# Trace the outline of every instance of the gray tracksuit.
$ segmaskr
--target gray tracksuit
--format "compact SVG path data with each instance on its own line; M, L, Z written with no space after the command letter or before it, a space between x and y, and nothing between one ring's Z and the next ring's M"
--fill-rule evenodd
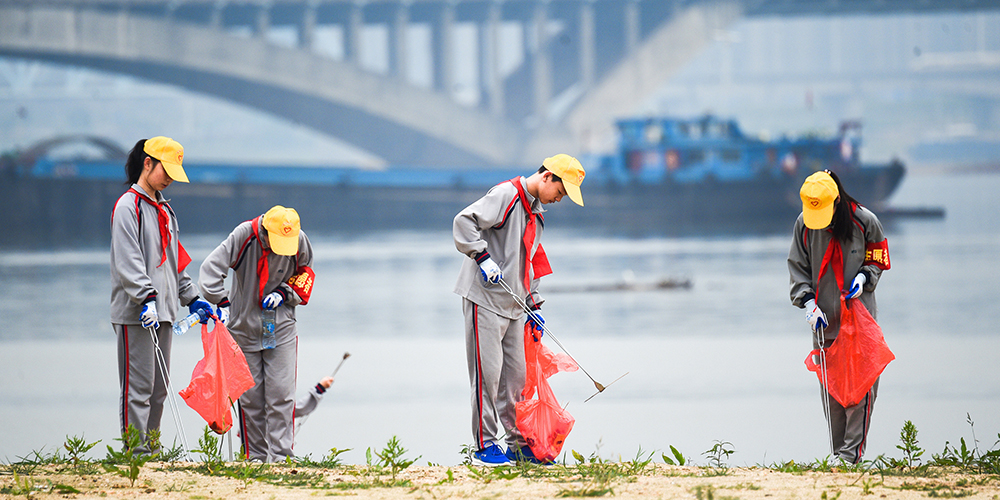
M145 436L147 431L159 428L163 404L167 394L167 379L157 366L153 340L148 330L141 327L140 315L143 303L154 297L160 326L156 333L168 378L171 346L170 326L182 314L177 310L180 304L188 305L197 298L197 291L187 273L178 269L178 227L175 215L160 192L153 199L136 183L131 187L164 207L169 218L167 225L170 237L165 260L161 265L162 251L159 217L157 208L130 190L122 195L115 205L111 222L110 275L111 282L110 317L117 337L119 376L121 385L120 416L122 432L131 424Z
M839 332L841 307L840 302L841 292L838 287L832 268L828 268L821 281L816 285L824 255L831 238L831 233L826 230L811 230L806 228L801 214L794 225L793 240L788 257L788 266L790 277L790 296L793 305L802 308L809 298L815 298L817 304L827 317L829 325L824 331L827 348L831 345ZM844 288L849 290L856 275L860 272L865 273L867 279L862 295L858 298L865 306L873 317L877 319L877 304L874 292L883 270L875 265L864 265L866 254L866 243L881 243L885 238L881 224L872 212L859 205L855 211L856 222L853 227L853 236L850 242L842 243L842 249L844 262L843 277ZM833 453L847 462L858 463L864 451L873 405L877 395L878 383L877 379L867 397L855 406L844 408L821 387L821 396L830 401L831 419L829 423L833 437ZM819 348L819 337L814 335L813 348Z
M324 388L321 384L317 383L304 395L296 401L295 410L295 418L297 419L308 416L310 414L314 411L322 400L325 393L328 389Z
M523 338L523 311L500 285L485 285L476 258L482 258L485 251L501 269L506 283L532 307L540 307L543 301L537 291L538 279L530 275L530 293L524 289L525 253L522 238L526 229L528 218L513 184L505 182L494 187L484 196L463 210L454 218L453 232L456 248L470 258L464 260L453 292L463 297L463 311L465 319L467 358L472 394L472 427L477 450L498 441L499 431L497 424L498 417L507 431L506 440L509 446L522 446L526 444L516 426L515 403L522 399L521 392L525 382L525 364ZM528 192L524 177L520 181L534 214L543 212L541 203ZM536 225L536 235L532 251L533 256L540 242L543 225L540 219Z
M275 349L262 349L261 303L258 272L258 265L267 243L267 231L260 224L259 216L256 236L251 221L242 222L202 263L199 282L202 293L208 301L217 304L227 297L231 302L228 328L243 351L256 385L241 396L239 405L241 432L246 456L264 461L280 460L293 455L293 413L295 405L294 395L297 360L297 333L294 308L302 302L286 281L302 266L312 266L312 247L304 231L300 231L298 255L294 256L268 255L268 276L263 290L264 296L279 288L285 297L283 305L277 308L275 321L276 345ZM227 293L224 282L231 268L233 272L232 289Z

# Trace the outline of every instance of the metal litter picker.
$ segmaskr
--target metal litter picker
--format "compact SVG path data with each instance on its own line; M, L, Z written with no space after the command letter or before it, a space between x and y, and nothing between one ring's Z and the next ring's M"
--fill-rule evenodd
M331 374L331 378L335 377L341 367L346 359L347 359L352 355L348 352L345 352L342 358ZM297 420L295 431L297 434L301 429L301 428L308 419L309 415L305 415Z
M585 402L602 392L610 385L606 386L596 381L566 349L545 324L537 320L535 324L540 324L545 332L560 348L567 356L575 362L580 369L594 384L598 392L585 400ZM499 283L504 289L524 311L528 316L535 320L538 319L535 313L529 307L522 298L515 294L510 286L501 278ZM612 384L623 377L628 374L627 372L611 383Z
M823 409L827 423L829 440L831 453L835 453L834 446L831 415L831 409L829 399L831 397L828 392L828 373L826 356L825 335L825 327L818 325L814 333L817 335L819 346L820 374L822 382L821 386Z

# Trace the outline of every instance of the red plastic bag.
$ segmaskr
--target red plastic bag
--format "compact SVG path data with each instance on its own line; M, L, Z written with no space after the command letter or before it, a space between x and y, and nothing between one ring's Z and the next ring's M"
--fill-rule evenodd
M202 337L205 357L196 364L190 384L179 393L188 405L204 418L212 430L219 434L225 434L233 425L230 407L244 392L255 385L243 352L223 324L219 321L214 321L214 329L208 332L208 324L202 324Z
M827 379L826 389L842 406L849 407L860 403L884 369L895 357L886 344L881 329L860 300L846 301L841 297L841 323L838 335L830 348L826 349ZM819 357L819 350L812 350L805 361L808 370L815 372L822 385L823 379L820 366L815 363L814 356Z
M535 457L542 461L553 461L560 453L565 440L576 421L568 412L561 408L547 380L552 375L560 371L574 371L579 368L568 355L552 353L542 342L534 341L530 326L525 324L526 383L522 393L525 399L515 404L517 427L521 432ZM538 399L530 399L537 393Z

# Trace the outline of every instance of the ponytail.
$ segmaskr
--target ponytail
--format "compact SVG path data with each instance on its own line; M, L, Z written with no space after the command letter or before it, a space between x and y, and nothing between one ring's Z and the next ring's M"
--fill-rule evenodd
M858 204L856 200L845 192L840 180L838 176L833 172L828 170L828 172L836 184L839 192L839 201L836 205L832 221L831 231L834 238L841 242L848 242L852 240L853 236L853 232L854 206Z
M129 186L138 182L142 172L145 158L149 156L144 150L146 139L140 139L130 151L125 164L125 171L127 179L125 185Z

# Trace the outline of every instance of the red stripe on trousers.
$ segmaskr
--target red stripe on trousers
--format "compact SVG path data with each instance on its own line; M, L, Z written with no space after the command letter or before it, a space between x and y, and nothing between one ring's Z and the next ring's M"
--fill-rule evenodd
M479 450L483 449L485 446L483 439L483 388L482 375L481 356L479 340L478 321L478 305L473 303L473 310L474 314L473 325L476 348L476 372L477 385L476 390L478 403L477 404L479 428L477 439Z
M866 397L864 416L863 435L862 440L857 449L857 456L855 461L855 465L861 462L861 459L867 439L867 435L870 425L870 419L873 408L873 404L872 391L870 390Z

